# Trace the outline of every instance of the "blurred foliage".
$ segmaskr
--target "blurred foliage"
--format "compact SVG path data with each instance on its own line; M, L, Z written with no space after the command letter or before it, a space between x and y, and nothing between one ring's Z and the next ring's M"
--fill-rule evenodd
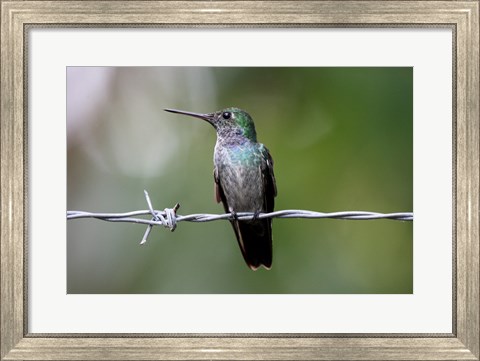
M413 211L413 68L189 68L171 67L115 68L75 67L67 70L68 186L67 209L100 212L123 212L147 208L142 191L148 189L156 210L181 203L179 214L202 213L223 213L223 207L213 200L213 149L216 138L213 127L198 119L178 116L162 111L166 107L205 113L231 106L247 109L255 121L259 141L269 148L274 158L278 192L275 209L304 209L328 212L350 210L386 212ZM67 293L349 293L413 293L413 223L383 220L367 221L282 219L273 220L274 255L272 270L251 271L245 264L228 221L205 223L181 223L173 234L164 228L154 228L146 245L139 245L146 227L140 225L86 220L67 221Z

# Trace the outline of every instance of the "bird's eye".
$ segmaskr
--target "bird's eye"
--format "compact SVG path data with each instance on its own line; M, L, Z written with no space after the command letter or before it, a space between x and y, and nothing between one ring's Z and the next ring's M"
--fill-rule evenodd
M222 117L225 119L230 119L231 117L231 112L223 112Z

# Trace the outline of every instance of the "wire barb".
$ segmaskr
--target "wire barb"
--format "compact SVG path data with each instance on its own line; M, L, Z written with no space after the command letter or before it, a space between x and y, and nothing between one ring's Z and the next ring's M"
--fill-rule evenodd
M270 218L292 218L325 219L360 220L372 220L385 219L403 221L413 221L413 212L382 213L361 211L349 211L325 213L305 210L284 210L266 213L241 212L221 214L204 214L176 215L180 206L178 203L172 208L166 208L162 211L155 210L148 193L145 189L144 193L148 206L148 210L141 210L123 213L96 213L81 211L67 211L67 220L83 218L93 218L111 222L125 222L141 224L146 224L147 228L140 243L141 245L145 244L151 231L154 226L163 226L173 232L176 228L178 222L186 221L191 222L209 222L219 220L231 220L234 216L239 220L246 220ZM136 218L144 215L150 215L151 219Z
M160 222L165 228L169 228L172 232L176 229L177 221L176 211L178 210L180 206L178 203L172 208L165 208L163 213L154 210L148 192L144 189L144 194L146 199L150 214L152 215L152 222ZM157 223L149 223L140 244L141 245L145 244L150 233L153 227Z

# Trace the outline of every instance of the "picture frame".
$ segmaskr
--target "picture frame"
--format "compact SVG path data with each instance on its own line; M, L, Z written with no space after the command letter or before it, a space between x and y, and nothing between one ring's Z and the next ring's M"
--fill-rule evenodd
M167 359L242 359L377 360L409 360L418 359L441 360L480 360L479 264L479 1L263 1L208 2L196 1L62 1L5 1L1 0L1 175L1 255L0 356L1 360L76 359L94 360ZM454 273L453 332L449 334L175 334L168 335L142 334L31 334L28 330L27 250L28 205L27 182L28 146L26 135L28 88L26 73L28 62L25 51L28 41L27 28L46 27L218 27L447 27L453 29L454 39L453 99L454 119L454 178L453 183L454 205Z

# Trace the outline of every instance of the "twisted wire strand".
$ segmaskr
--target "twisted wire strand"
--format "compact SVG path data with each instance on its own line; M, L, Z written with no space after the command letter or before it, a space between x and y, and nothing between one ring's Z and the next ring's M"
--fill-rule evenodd
M257 214L250 212L244 212L220 214L204 214L204 213L185 215L177 215L176 213L180 206L178 203L172 208L166 208L162 211L154 209L147 191L144 191L149 210L141 210L122 213L97 213L81 211L67 211L67 219L93 218L105 221L114 222L124 222L142 224L148 225L140 244L145 244L153 226L163 226L170 229L170 231L174 231L178 223L183 221L194 222L208 222L220 220L230 220L234 219L243 220L261 219L268 218L292 218L325 219L360 220L372 220L385 219L403 221L413 221L413 212L407 212L384 213L360 211L346 211L325 213L306 210L283 210L267 213L261 213ZM150 215L152 219L138 218L138 216Z

